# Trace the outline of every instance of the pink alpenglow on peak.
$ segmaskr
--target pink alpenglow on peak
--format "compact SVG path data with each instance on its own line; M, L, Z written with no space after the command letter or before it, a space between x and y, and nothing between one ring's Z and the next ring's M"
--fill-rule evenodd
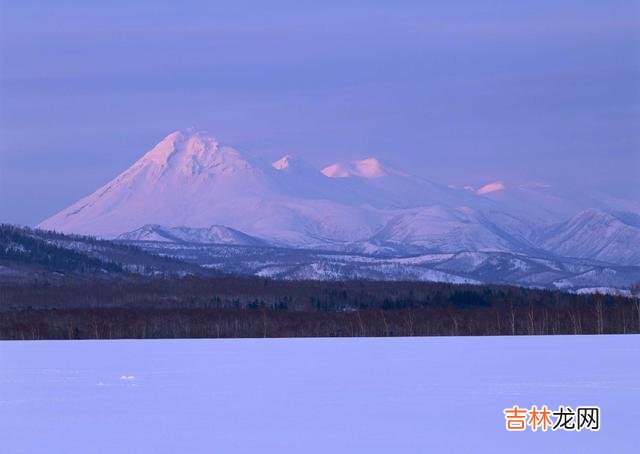
M319 177L325 179L318 169L301 157L293 155L286 155L281 158L271 163L271 167L277 171L284 178L285 174L289 177L297 176L298 177L315 179Z
M231 174L249 171L254 167L254 158L231 147L220 144L213 136L206 132L190 129L182 131L176 131L167 136L135 163L131 170L141 168L156 169L152 172L159 176L169 173L186 176L206 175L211 173L220 174Z
M286 155L271 164L274 169L279 170L307 169L312 169L316 172L319 172L314 168L309 163L297 156L290 155Z
M365 159L344 163L342 162L333 164L326 167L322 170L322 173L331 178L344 178L354 176L371 179L381 177L387 175L387 172L378 159L371 157Z
M278 170L283 170L291 168L295 160L295 158L290 155L286 155L279 159L280 160L275 161L272 163L272 167Z
M218 150L219 145L218 141L206 132L198 132L190 130L184 131L176 131L168 135L148 152L139 160L148 163L154 163L158 165L165 165L177 154L185 154L191 156L202 156L207 154L214 153Z
M478 195L482 195L505 190L506 186L501 182L493 182L488 184L487 184L476 191Z
M340 163L336 163L326 167L322 169L322 173L328 177L333 178L344 178L348 177L352 175L349 170L346 164Z
M367 178L376 178L381 177L386 175L387 173L379 161L375 158L371 157L363 160L357 161L354 164L359 176Z

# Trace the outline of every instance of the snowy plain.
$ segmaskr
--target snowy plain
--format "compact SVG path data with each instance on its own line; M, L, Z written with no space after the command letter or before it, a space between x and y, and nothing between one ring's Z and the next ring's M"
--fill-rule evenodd
M640 417L640 336L619 336L295 339L68 341L0 342L0 453L297 453L556 452L640 452L637 430ZM545 404L554 409L561 405L599 405L602 411L600 432L506 432L502 410L515 404L524 407Z

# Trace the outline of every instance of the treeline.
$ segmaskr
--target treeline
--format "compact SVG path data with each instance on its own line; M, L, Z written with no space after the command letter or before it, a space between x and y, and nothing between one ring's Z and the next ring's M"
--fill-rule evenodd
M71 235L4 224L0 224L0 267L5 267L16 272L13 278L6 275L0 277L4 281L20 282L24 284L35 284L45 282L58 284L78 280L119 280L136 279L139 275L152 276L182 276L188 274L195 274L203 276L220 275L217 271L204 268L169 257L150 254L135 246L79 235Z
M103 261L80 252L53 244L56 233L39 231L42 235L46 234L52 237L51 242L34 236L36 231L23 227L18 227L6 224L0 224L0 260L41 266L48 270L62 272L90 273L100 271L115 273L125 272L121 265L116 263ZM85 241L93 241L96 245L100 241L87 237L76 237ZM67 236L67 239L74 239L76 236Z
M131 281L100 281L80 282L63 285L0 285L0 339L182 338L253 337L505 335L640 333L640 300L602 295L577 295L553 291L501 286L481 286L412 282L350 281L346 282L282 281L230 277L216 278L191 277L180 279L163 279Z

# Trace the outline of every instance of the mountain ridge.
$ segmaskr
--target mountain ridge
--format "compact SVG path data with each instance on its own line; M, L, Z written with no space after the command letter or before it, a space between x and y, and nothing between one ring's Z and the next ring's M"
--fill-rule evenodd
M453 252L465 250L518 252L541 250L570 257L587 258L625 265L640 265L640 254L627 252L640 250L640 236L633 220L640 219L639 213L618 210L636 206L634 201L603 201L586 194L568 194L547 185L513 185L497 181L475 190L452 188L399 170L373 157L346 163L337 163L318 170L299 157L287 155L273 163L223 144L206 132L189 130L172 132L128 168L99 189L39 224L41 228L113 238L141 238L147 235L168 240L234 244L263 242L276 246L344 250ZM218 232L206 231L217 225Z

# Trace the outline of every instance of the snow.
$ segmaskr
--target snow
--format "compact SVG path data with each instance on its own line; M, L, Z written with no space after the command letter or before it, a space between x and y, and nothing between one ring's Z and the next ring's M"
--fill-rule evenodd
M485 185L479 189L477 190L477 194L482 195L494 192L499 191L505 190L506 188L504 184L500 182L494 182Z
M252 237L234 229L218 225L213 225L207 228L175 227L166 227L158 225L146 225L136 230L119 235L117 239L121 240L138 241L173 242L190 242L202 244L248 245L259 246L268 244L258 238Z
M322 169L322 173L327 176L333 178L361 177L367 179L373 179L382 177L387 175L389 172L377 158L373 157L370 157L365 159L348 162L340 162L329 165Z
M278 170L283 170L288 169L291 167L291 163L292 157L289 155L287 155L272 163L272 167Z
M640 365L640 336L622 336L306 339L0 342L0 420L3 453L122 453L147 452L160 453L299 453L520 452L635 453L638 448L636 428L640 412ZM515 404L525 408L534 405L599 405L602 411L600 432L506 432L502 410Z
M626 265L640 265L640 227L634 225L626 224L622 219L600 210L589 209L579 213L568 221L550 227L543 233L540 244L546 249L554 251L561 255L598 260Z
M322 173L327 176L331 178L345 178L351 176L352 174L348 166L342 163L336 163L326 167L322 169Z
M612 295L630 297L632 296L631 291L629 290L620 289L608 287L588 287L586 288L581 288L575 291L575 293L580 294L591 294Z
M516 245L505 239L505 237L486 224L482 216L474 210L465 207L459 208L453 208L437 206L404 210L390 220L372 239L389 243L418 245L428 249L444 252L456 252L470 250L481 250L488 249L498 251L517 250Z
M511 259L510 262L512 268L515 269L523 271L529 271L532 267L527 263L522 260L518 259Z
M424 270L420 275L419 280L423 281L436 282L440 282L460 284L480 284L480 282L476 280L462 277L447 273L442 272L437 270Z
M371 157L365 159L348 162L340 162L329 165L322 169L322 173L328 177L333 178L361 177L367 179L379 178L388 174L388 172L377 158Z
M365 178L378 178L386 175L386 172L382 165L376 158L371 157L366 159L354 162L354 166L356 170L356 174Z
M41 223L41 228L111 237L134 231L150 224L172 227L208 228L213 225L225 226L251 236L268 239L276 243L288 245L301 245L336 240L356 240L370 236L383 225L387 215L372 207L363 205L363 200L311 167L298 160L291 167L292 159L286 158L287 172L278 169L256 157L223 145L205 133L172 133L124 172L94 193Z
M426 254L418 256L400 258L393 260L395 263L411 265L419 265L435 263L439 263L452 258L455 254L447 253L441 253L439 254Z
M422 248L419 252L454 252L487 250L517 252L524 250L540 249L566 257L586 258L622 265L640 265L640 223L638 213L626 212L616 217L610 214L615 207L634 208L638 204L612 199L601 200L586 194L559 191L547 185L506 185L500 182L489 183L475 192L442 185L383 164L375 157L329 165L321 171L299 158L287 155L271 164L250 153L224 145L206 132L190 130L171 133L120 175L93 193L41 223L40 228L112 238L122 235L139 236L149 235L146 240L163 241L164 234L158 231L140 232L154 224L164 229L193 229L180 233L211 241L208 234L198 232L216 225L220 231L212 239L224 236L226 244L246 244L252 237L280 246L326 249L350 243L374 253L378 244L382 253L390 246L399 250L408 246Z

